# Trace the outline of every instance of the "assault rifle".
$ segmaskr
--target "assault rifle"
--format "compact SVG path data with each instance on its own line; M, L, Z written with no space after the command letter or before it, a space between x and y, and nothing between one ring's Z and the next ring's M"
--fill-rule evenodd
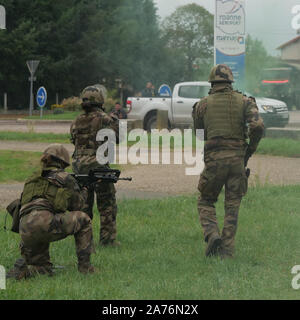
M99 169L90 170L88 174L71 174L77 181L80 186L85 187L83 186L88 186L99 181L99 180L105 182L111 182L115 183L120 180L132 181L132 177L126 178L120 178L121 171L116 169L104 168L97 168Z

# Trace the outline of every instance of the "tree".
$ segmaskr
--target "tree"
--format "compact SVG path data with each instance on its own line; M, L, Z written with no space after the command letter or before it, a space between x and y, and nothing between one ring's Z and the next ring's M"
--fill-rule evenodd
M162 51L161 53L162 44L159 35L159 30L158 17L156 13L156 8L152 0L124 0L119 8L115 11L114 18L114 22L111 27L110 34L111 38L110 53L112 69L114 74L133 86L137 90L141 90L147 81L157 82L161 72L159 65L162 58Z
M29 1L23 0L14 1L8 0L3 0L2 4L7 8L7 30L0 33L0 95L7 91L9 98L9 106L16 107L20 106L28 107L29 85L28 79L29 73L26 66L26 60L38 59L40 63L36 74L37 78L36 87L42 85L47 88L49 105L55 101L55 93L59 92L61 98L78 94L87 85L102 82L105 78L105 85L112 88L116 85L115 79L120 78L139 89L143 88L147 80L157 80L162 71L158 68L163 58L159 33L158 19L153 0L33 0Z
M173 61L174 65L176 65L176 59L179 63L176 69L183 71L181 80L199 80L199 77L207 77L208 72L213 63L213 48L214 34L213 23L214 19L212 14L202 7L194 3L177 8L175 12L165 19L162 24L163 38L170 55L174 60Z

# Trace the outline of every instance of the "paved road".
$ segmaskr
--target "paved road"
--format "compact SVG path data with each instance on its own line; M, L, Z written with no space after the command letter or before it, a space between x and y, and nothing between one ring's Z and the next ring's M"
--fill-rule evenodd
M299 124L299 128L300 126L300 111L290 111L289 114L290 115L289 124Z

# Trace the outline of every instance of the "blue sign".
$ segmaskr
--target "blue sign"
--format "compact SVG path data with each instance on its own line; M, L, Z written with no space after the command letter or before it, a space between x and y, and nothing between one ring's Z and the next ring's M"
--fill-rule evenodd
M45 106L47 99L47 92L45 88L44 87L40 87L37 92L36 100L39 107L42 108Z
M169 86L165 84L161 85L158 91L159 95L161 96L170 97L172 96L172 92Z
M228 65L231 69L233 74L234 79L236 88L240 89L241 91L244 87L245 71L245 54L243 53L239 55L235 55L233 56L224 54L216 48L216 64L224 64Z

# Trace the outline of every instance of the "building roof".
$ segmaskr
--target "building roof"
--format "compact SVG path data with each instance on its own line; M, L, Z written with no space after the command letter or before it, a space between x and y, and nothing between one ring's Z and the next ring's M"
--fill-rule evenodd
M292 39L278 47L277 49L282 49L287 46L298 41L300 39L300 35L298 35L298 36L293 39Z

